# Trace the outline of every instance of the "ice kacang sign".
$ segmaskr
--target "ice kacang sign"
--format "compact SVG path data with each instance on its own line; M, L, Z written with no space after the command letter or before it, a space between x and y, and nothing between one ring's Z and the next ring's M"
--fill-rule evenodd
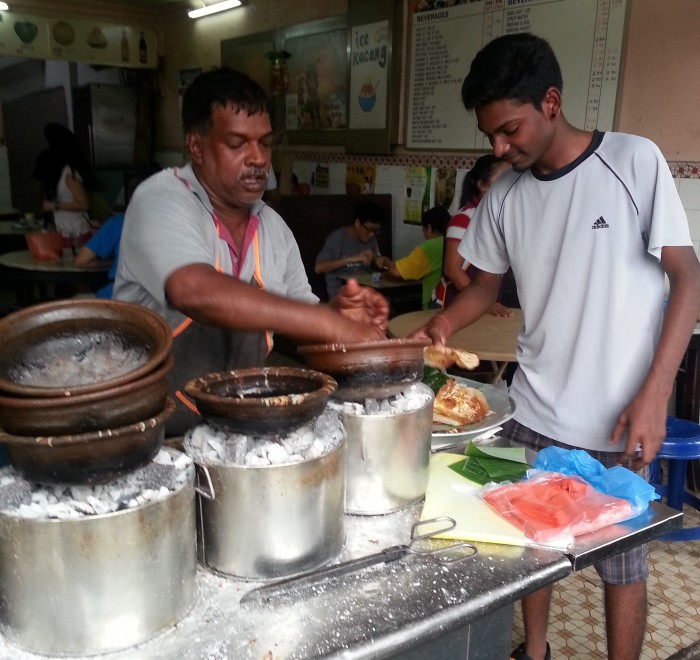
M389 21L381 21L375 23L353 27L352 32L351 55L350 92L349 104L351 129L386 129L387 109L387 70L389 43Z

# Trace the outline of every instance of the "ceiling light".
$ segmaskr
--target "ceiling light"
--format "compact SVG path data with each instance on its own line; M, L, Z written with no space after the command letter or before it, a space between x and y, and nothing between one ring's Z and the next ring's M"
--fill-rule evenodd
M9 10L9 7L7 3L5 2L0 2L0 11L4 11Z
M223 1L188 12L188 16L191 18L197 18L218 12L235 8L241 6L241 0L223 0Z

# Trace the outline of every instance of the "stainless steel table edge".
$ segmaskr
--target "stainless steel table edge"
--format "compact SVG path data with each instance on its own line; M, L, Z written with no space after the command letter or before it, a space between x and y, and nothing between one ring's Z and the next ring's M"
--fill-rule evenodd
M610 526L596 532L577 537L575 548L570 552L566 553L572 565L574 571L580 570L598 561L625 551L655 539L665 534L683 528L683 513L657 501L649 503L649 508L638 516L627 521Z
M407 626L367 643L362 643L322 657L329 660L370 660L399 657L400 653L409 651L418 645L425 645L449 631L465 627L489 615L506 606L512 606L515 602L545 586L556 582L568 576L572 571L571 562L562 554L560 560L551 563L526 579L518 583L515 588L513 584L503 585L465 603L449 607ZM476 544L481 550L487 544ZM556 551L544 550L548 553L561 554ZM506 631L509 636L511 631Z

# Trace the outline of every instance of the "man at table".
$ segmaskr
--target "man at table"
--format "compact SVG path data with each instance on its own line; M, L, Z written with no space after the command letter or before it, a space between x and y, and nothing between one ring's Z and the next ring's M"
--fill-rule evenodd
M178 399L177 413L167 421L167 434L181 434L199 420L180 391L188 379L210 372L263 365L271 346L273 330L307 343L346 342L383 339L389 305L379 294L352 281L347 284L329 305L320 305L312 294L292 232L275 212L260 201L266 186L273 137L267 99L262 87L243 74L224 67L201 74L189 86L183 98L182 119L191 165L162 171L140 185L126 211L113 297L141 304L162 314L173 328L175 365L168 385Z
M316 259L314 269L316 274L324 274L328 298L333 299L344 284L343 276L350 276L371 271L372 261L380 254L376 238L385 221L383 209L375 202L361 202L355 210L353 224L337 229L329 235Z
M494 154L513 166L490 187L460 245L459 252L477 268L472 283L459 293L453 305L434 318L422 331L438 344L485 312L496 298L502 274L512 265L524 318L524 328L519 337L518 366L510 392L517 406L514 418L503 430L503 435L528 448L530 456L547 445L584 449L607 466L620 463L638 470L652 461L664 439L668 399L700 306L700 266L691 244L686 217L666 162L656 146L644 138L624 134L583 131L569 124L562 114L562 78L556 58L547 42L529 33L495 38L476 55L461 91L466 110L475 110L480 130L489 138ZM640 657L646 618L647 549L645 544L595 565L604 582L609 658L616 660ZM525 641L513 654L513 658L539 660L551 657L546 637L551 590L550 586L523 599ZM668 304L663 314L664 273L671 283Z

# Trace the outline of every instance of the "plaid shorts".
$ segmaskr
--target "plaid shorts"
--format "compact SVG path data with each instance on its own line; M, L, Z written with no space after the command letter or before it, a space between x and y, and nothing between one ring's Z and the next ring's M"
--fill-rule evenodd
M629 550L595 563L594 567L603 581L610 584L629 584L646 580L648 576L648 544L643 544ZM514 420L510 420L504 424L500 435L515 445L522 446L532 451L526 452L528 463L533 462L536 452L549 446L554 446L570 450L572 447L547 437L532 430ZM606 467L612 467L616 465L621 452L608 452L589 450L584 450L591 456L602 463ZM647 466L637 473L648 481L649 478L649 467Z

